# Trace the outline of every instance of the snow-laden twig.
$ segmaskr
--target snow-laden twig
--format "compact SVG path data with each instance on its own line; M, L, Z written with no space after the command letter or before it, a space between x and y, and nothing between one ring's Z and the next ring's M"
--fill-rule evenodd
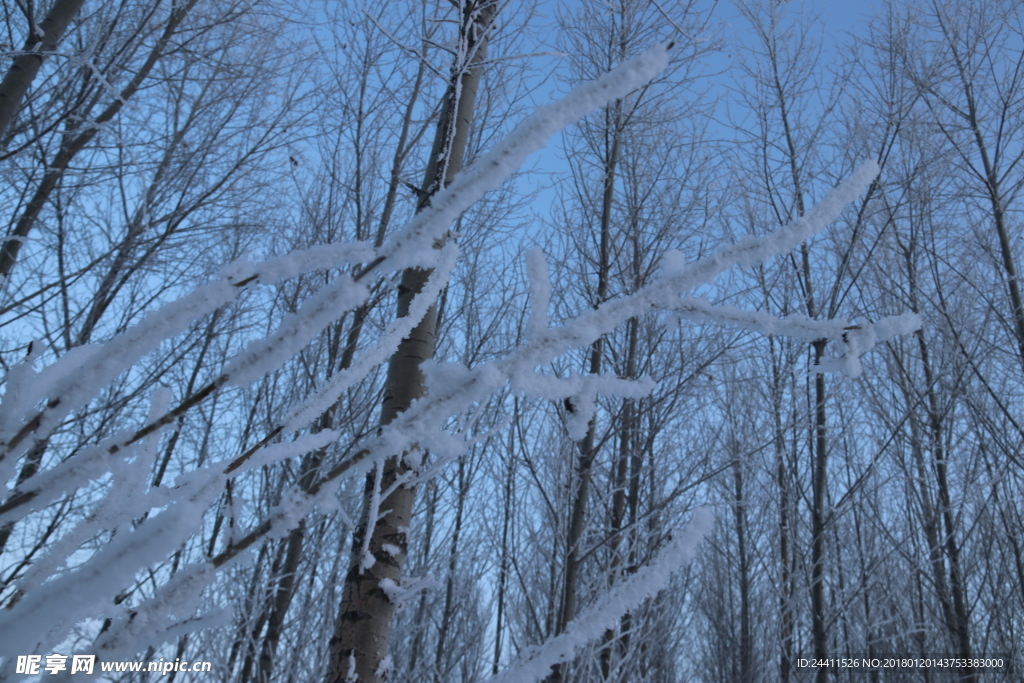
M459 216L487 192L495 189L533 153L544 148L551 137L591 112L647 83L667 66L669 46L661 44L633 58L595 80L577 87L560 100L540 107L519 125L494 148L457 176L452 183L431 197L431 203L385 243L380 250L380 258L390 259L393 268L414 265L418 245L438 239Z
M439 425L489 398L510 382L517 393L549 399L559 399L578 394L638 396L653 389L654 385L641 380L629 382L613 377L581 377L555 378L536 374L535 368L546 365L570 349L584 347L643 310L674 305L685 291L699 286L741 261L749 265L768 258L825 228L843 209L835 198L851 201L870 184L874 177L870 166L846 180L803 218L772 235L727 246L716 254L686 266L672 256L663 264L660 276L647 286L631 294L605 302L593 310L581 314L558 328L546 329L504 357L457 371L457 364L446 363L445 381L432 381L425 396L415 401L377 434L365 441L362 449L324 474L307 495L295 489L293 519L312 510L321 488L343 476L363 475L387 457L417 448L431 451L440 458L457 456L465 450L466 441L440 429ZM226 564L267 532L284 533L279 516L266 520L214 561ZM888 334L920 324L914 315L905 315L877 323ZM732 316L750 321L750 315L735 308ZM806 321L800 320L793 330L802 336ZM821 322L821 330L831 334L837 331ZM428 371L428 378L439 374Z
M274 333L263 339L253 342L224 368L224 375L228 377L227 385L246 385L273 371L282 365L295 353L302 348L325 328L340 318L342 314L357 307L369 298L370 292L364 284L354 282L349 276L342 276L321 289L303 303L299 311L286 315Z
M544 147L550 137L586 114L646 83L667 65L667 46L661 45L631 59L596 80L579 86L559 101L541 107L480 160L432 197L430 206L419 213L378 251L376 257L351 279L356 283L387 260L391 270L414 266L423 267L425 253L436 259L436 250L422 248L440 238L459 215L489 191L498 187L530 154ZM0 423L0 458L21 455L30 438L41 440L72 410L80 407L161 341L184 330L191 321L233 300L239 288L259 279L259 271L240 263L221 280L208 284L183 299L169 304L106 344L74 349L59 361L41 371L35 400L20 405L34 405L49 396L47 407L31 416L17 410L9 422ZM272 371L262 359L279 360L299 350L295 342L309 338L327 318L326 293L280 326L274 338L249 347L232 367L242 377L254 377L259 370ZM83 460L102 460L161 426L169 423L235 379L227 371L166 414L147 429L139 430L125 442L109 442L74 455L75 467L85 467ZM11 494L0 508L0 513L23 505L41 495L37 483ZM360 297L340 289L332 294L352 307L361 303ZM1 415L10 397L6 394L0 406ZM344 312L340 305L333 309L337 316ZM316 321L306 320L306 310ZM22 429L11 434L19 423ZM102 465L93 461L91 469Z
M139 322L102 344L85 345L72 349L59 359L37 372L31 368L38 353L16 366L17 392L8 381L8 389L0 403L0 481L8 481L13 473L14 461L35 441L43 439L72 411L83 407L119 375L165 340L185 331L192 322L233 301L247 284L271 284L323 268L357 263L372 259L375 255L367 243L359 242L345 245L324 245L272 258L257 266L242 258L222 269L220 279L204 284L182 298L164 305L143 317ZM171 420L163 419L152 422L165 424ZM41 410L34 407L41 403L47 404Z
M14 585L16 600L0 613L0 657L31 651L43 651L59 642L76 622L97 614L123 613L124 608L114 608L110 602L137 570L154 564L193 534L203 515L220 494L228 477L221 463L177 477L174 487L158 487L140 495L118 489L100 502L95 512L39 559L40 571L31 571ZM316 505L336 511L336 502L323 496L306 496L298 489L286 493L281 505L272 512L273 531L292 529ZM266 448L247 466L252 467L299 456L337 440L339 433L327 430ZM89 559L54 578L56 571L47 576L44 569L55 569L76 545L99 530L121 527L119 532ZM152 631L169 625L158 613L170 595L159 592L157 598L133 607L131 632L140 637L144 623ZM194 579L179 578L181 585L174 589L177 601L191 599L182 586L194 587L196 597L215 575L207 570L213 563L202 563L181 569L180 576L196 571ZM160 506L167 509L146 519L133 529L125 524ZM145 475L149 470L138 470L133 462L131 469ZM148 446L148 439L134 451Z
M214 479L188 497L178 500L162 512L149 518L135 530L117 534L82 565L55 578L22 596L14 606L0 612L0 656L10 656L39 651L47 651L62 640L73 625L86 618L111 612L111 599L131 582L136 572L141 568L154 565L167 557L168 552L186 541L201 524L206 511L220 493L222 480Z
M700 297L684 296L666 306L682 318L723 324L768 335L780 335L799 340L809 342L825 339L840 342L842 346L842 353L839 357L825 358L814 368L815 372L841 373L853 378L859 376L861 371L860 357L871 350L876 344L920 329L922 322L920 316L910 313L887 317L873 323L863 322L854 324L845 319L837 318L820 321L801 315L793 315L782 319L763 311L750 311L727 305L714 305Z
M653 562L613 587L590 608L569 623L563 633L546 641L540 645L527 648L509 668L490 679L490 683L525 683L542 679L550 673L551 667L570 660L576 651L603 635L609 629L614 629L624 615L635 610L645 600L653 597L667 586L672 576L691 561L702 538L712 527L714 519L710 511L700 508L694 511L691 521L683 531L670 541Z
M45 549L34 561L17 583L17 591L26 593L36 589L45 581L58 573L61 566L82 544L105 530L111 530L111 536L115 536L119 529L128 532L126 526L149 510L161 504L146 496L146 485L156 454L160 433L157 432L127 451L110 466L111 480L108 485L111 491L117 491L116 495L108 495L101 499L90 514ZM162 388L154 392L151 402L150 419L162 413L170 402L170 390Z

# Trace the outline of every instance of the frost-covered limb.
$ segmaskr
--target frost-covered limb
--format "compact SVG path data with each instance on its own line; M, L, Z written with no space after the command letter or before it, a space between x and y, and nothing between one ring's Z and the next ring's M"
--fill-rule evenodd
M491 679L491 683L523 683L542 679L550 673L551 667L570 660L578 650L604 634L606 630L615 628L622 616L636 609L645 600L651 598L666 587L672 575L692 561L698 544L712 526L714 519L710 511L702 508L695 510L690 524L664 548L653 562L613 587L589 609L570 622L562 634L548 640L543 644L525 649L517 662Z
M187 498L178 500L160 513L150 517L136 529L118 534L95 553L86 563L51 580L37 589L24 594L13 606L0 612L0 656L10 656L32 652L46 651L64 638L72 626L86 618L110 612L112 598L130 583L138 569L154 565L167 557L168 550L185 542L199 526L206 511L220 493L223 479L215 479Z
M903 335L911 334L922 327L923 321L919 315L912 313L905 313L897 316L890 316L871 324L851 326L841 338L844 352L840 357L823 358L820 363L814 370L818 372L832 372L841 373L851 377L858 377L861 372L860 357L869 351L878 343Z
M31 382L17 393L7 392L0 402L0 459L19 457L29 445L31 439L45 439L71 411L81 408L119 375L165 339L185 331L190 322L234 300L238 289L226 280L218 280L202 286L190 294L147 315L137 324L103 344L85 345L71 349L64 356L35 373ZM34 408L41 402L47 402L47 406L39 411Z
M195 600L214 579L214 569L208 564L182 569L166 584L158 589L156 596L127 611L114 620L110 628L80 654L96 654L99 661L129 660L149 647L158 647L162 644L173 642L181 636L206 629L212 629L229 625L233 616L230 609L220 608L194 617L182 618L182 614L193 614L201 606Z
M450 275L460 253L456 242L448 242L440 251L428 250L438 254L437 263L422 290L412 299L407 315L393 320L373 347L360 354L349 368L342 369L333 375L330 380L290 412L282 423L282 429L288 431L306 428L314 419L334 405L345 391L366 377L374 368L383 363L397 350L399 344L419 323L447 285Z
M0 519L7 517L10 511L21 508L21 516L107 472L121 451L173 421L233 380L254 379L270 371L296 352L344 311L361 304L369 294L364 286L353 283L351 279L345 278L334 285L327 287L306 303L298 313L287 317L271 337L249 347L233 361L223 373L204 387L182 401L179 405L137 431L108 439L99 445L83 449L51 470L36 475L10 494L0 508ZM61 407L59 418L64 416L70 408L66 400L51 399L48 414L42 413L25 425L22 432L52 421L51 429L56 426L56 408ZM110 380L133 363L135 359L117 358L109 356ZM86 403L99 389L94 387L86 391L82 382L83 394L87 391ZM113 373L113 365L123 364ZM163 339L154 339L154 345Z
M681 290L687 291L710 281L718 275L736 266L750 267L777 255L790 251L825 228L830 223L838 217L844 208L867 190L879 173L879 166L872 158L861 164L846 180L831 190L803 216L776 231L760 237L748 236L722 248L715 255L703 258L691 264L684 264L678 254L662 263L662 277L670 277Z
M379 249L380 258L388 258L392 269L415 265L416 254L422 244L438 239L460 215L487 192L495 189L533 153L545 147L549 138L591 112L647 83L668 65L668 45L659 45L627 61L595 80L581 85L556 102L541 106L493 149L456 177L452 183L432 196L429 204Z
M56 574L63 563L89 539L109 529L113 537L150 509L169 503L167 499L153 500L154 496L146 493L146 483L156 458L156 451L160 434L157 432L128 450L112 464L108 494L98 502L90 514L57 540L48 545L44 553L36 557L17 584L17 590L22 593L28 593ZM154 392L151 402L150 419L165 411L170 401L170 390L162 388Z
M220 494L228 477L220 464L178 477L174 488L160 487L134 497L130 489L116 489L100 502L92 515L58 542L14 587L16 596L13 609L0 611L0 656L14 652L6 647L7 634L17 629L18 619L54 619L47 627L36 632L36 638L49 634L35 644L42 649L56 644L78 620L97 614L107 614L112 609L113 599L136 572L166 557L166 549L176 547L194 533L203 514ZM297 456L336 441L339 433L326 430L287 443L275 444L247 465L254 467ZM334 504L321 496L301 496L292 491L273 514L276 532L292 528L317 505L333 509ZM109 542L86 561L63 574L59 579L43 582L53 577L60 563L98 530L118 529ZM165 511L147 518L133 530L130 523L144 513L165 505ZM143 477L136 482L142 491L149 469L137 469L133 462L130 469ZM207 584L192 580L188 584L200 592ZM182 601L187 598L181 586L174 589ZM137 620L144 609L136 607L132 618ZM81 595L69 587L85 586ZM213 574L201 573L212 581ZM145 619L132 627L137 630Z
M240 462L235 459L228 468L220 461L177 476L173 487L164 486L151 489L140 495L118 496L115 504L122 520L135 519L149 510L165 506L186 495L193 489L204 486L207 481L222 475L229 480L251 469L293 458L324 447L339 440L341 433L331 430L321 431L267 446L253 452L255 456ZM16 520L47 505L64 492L73 490L109 471L114 471L122 467L121 463L134 457L135 449L131 447L110 453L106 443L76 455L77 463L67 462L32 478L34 488L19 492L23 499L10 501L0 507L0 523ZM90 528L110 528L112 516L105 516L99 509L97 521ZM144 480L150 470L145 468L138 476ZM138 463L133 463L132 470L138 469ZM141 485L138 490L144 492L145 486Z
M704 322L709 321L770 335L780 335L808 342L824 339L841 342L844 353L839 357L823 359L814 371L825 372L838 372L854 378L860 374L859 358L874 348L876 343L919 330L922 324L920 316L910 313L887 317L873 323L865 322L854 324L845 319L815 320L803 315L793 315L782 319L763 311L750 311L727 305L714 305L703 298L686 296L681 298L668 307L682 318Z
M365 286L344 275L321 289L302 305L298 312L285 316L275 332L266 338L252 343L225 367L224 374L229 378L227 385L245 385L277 369L325 328L347 311L356 308L369 297L369 291Z
M513 381L513 389L522 395L557 402L569 399L574 409L566 415L566 424L570 437L576 440L584 438L587 426L597 409L597 399L600 394L613 395L623 398L639 399L648 396L658 385L647 376L634 379L623 379L612 375L578 374L565 377L516 372Z
M774 233L759 238L749 237L721 249L718 253L689 264L683 264L677 254L662 263L661 275L648 285L631 294L604 302L593 310L585 312L558 328L550 328L537 338L532 340L512 354L515 358L526 356L537 363L527 371L517 368L512 376L513 382L529 382L535 366L548 363L572 348L583 346L611 331L641 310L673 306L683 294L709 282L718 275L738 265L750 266L790 250L823 229L840 214L844 206L866 190L877 173L877 163L870 161L863 164L846 180L827 194L823 200L800 218ZM510 357L507 362L519 362Z
M0 462L7 461L0 473L6 481L13 472L13 460L20 456L33 440L44 439L71 412L85 405L118 376L165 340L185 331L189 324L234 300L246 285L253 283L270 284L326 267L359 262L373 256L370 246L362 242L349 245L324 245L272 258L255 266L243 258L223 268L220 279L203 285L182 298L164 305L145 316L136 324L102 344L85 345L72 349L59 359L37 372L31 368L43 349L35 344L28 358L16 366L15 384L8 383L8 389L0 403ZM34 409L41 402L48 403L43 410ZM153 423L165 424L171 420L154 420Z
M181 616L194 610L195 602L215 575L214 571L241 553L216 561L201 563L182 569L172 582L160 589L155 597L129 610L113 605L113 599L140 569L153 566L166 557L168 548L174 548L185 542L201 524L202 517L220 494L227 479L223 473L214 470L205 477L184 477L185 485L180 489L172 489L177 495L162 512L148 518L135 529L124 529L81 565L29 591L17 591L15 603L0 612L0 656L49 651L81 620L98 615L120 615L108 644L119 652L130 652L133 644L150 642L146 638L166 631L171 623L169 615ZM331 492L308 495L296 488L287 493L265 522L266 527L258 537L280 535L295 527L315 506L341 513ZM122 632L132 637L125 641L118 634ZM177 610L166 611L172 603ZM352 524L342 515L343 523Z
M422 578L405 581L399 584L390 579L385 578L380 583L380 587L387 595L389 599L399 608L412 597L425 590L440 587L442 584L436 580L433 576L428 574Z

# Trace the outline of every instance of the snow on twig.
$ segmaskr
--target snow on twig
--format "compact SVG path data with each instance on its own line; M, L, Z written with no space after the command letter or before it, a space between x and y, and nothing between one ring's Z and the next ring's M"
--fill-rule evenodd
M886 317L874 323L863 323L853 324L844 318L836 318L820 321L799 314L781 318L762 311L750 311L727 305L713 305L704 298L686 296L669 303L666 307L685 319L715 322L769 335L780 335L807 342L825 339L841 342L843 350L842 356L837 358L826 358L814 368L814 372L836 372L852 377L859 376L861 369L859 358L873 348L877 342L886 341L900 335L912 333L921 327L922 323L920 316L910 313Z
M823 229L838 216L843 206L864 191L874 178L873 165L863 166L802 218L771 235L726 246L719 253L688 265L671 256L663 264L661 275L649 285L629 295L604 302L594 310L586 311L558 328L534 329L528 341L502 358L480 364L470 369L446 362L446 372L425 371L428 392L374 436L366 440L355 455L334 467L314 487L309 496L295 489L293 519L313 509L321 487L343 476L364 474L386 457L418 448L428 450L441 459L460 455L469 442L441 429L447 419L485 401L509 382L516 393L547 399L560 399L574 395L586 396L607 395L639 397L653 390L655 384L646 378L629 381L603 376L580 376L557 378L536 374L535 370L571 349L586 346L640 312L655 307L673 308L681 300L696 311L695 299L679 299L684 292L708 282L719 273L738 264L751 265L789 249ZM729 308L719 310L716 320L733 323L740 321L766 332L778 319ZM839 333L830 323L795 319L791 325L782 324L776 331L782 333L795 332L799 339L822 331L826 336ZM877 338L905 332L921 323L917 317L909 314L886 319L875 324L881 331ZM283 533L279 517L251 531L243 548L264 532ZM535 281L537 271L533 267L532 289L544 288Z
M445 372L426 372L428 393L362 446L358 453L332 468L305 491L295 486L252 532L211 561L190 566L132 614L111 608L110 599L131 582L138 569L155 565L193 534L228 479L247 469L295 455L338 438L336 433L323 433L268 447L230 473L221 461L178 478L175 488L162 487L133 498L121 509L97 507L100 514L79 531L79 537L103 526L120 531L88 560L43 584L35 575L16 605L0 614L0 654L21 654L48 650L80 619L114 611L116 622L104 646L120 652L172 628L159 612L188 608L219 569L240 555L255 539L292 529L316 504L329 505L334 493L325 485L343 476L364 472L397 453L428 449L442 460L464 450L467 440L441 429L449 417L463 413L509 384L519 393L545 397L615 395L639 396L654 389L650 380L626 382L613 377L547 378L534 371L572 348L588 345L641 311L659 307L764 331L835 338L848 331L834 323L792 319L786 322L721 306L714 310L683 294L737 265L749 265L790 249L823 228L874 179L878 167L868 162L802 219L769 236L745 239L691 265L666 260L659 278L633 294L606 302L553 329L545 315L551 292L540 251L527 256L533 299L527 342L503 358L466 369L450 365ZM216 381L131 435L122 435L74 454L66 462L26 482L38 499L10 509L13 519L105 473L118 470L129 457L144 459L159 428L224 385L247 382L272 371L340 315L366 301L367 289L359 280L386 262L388 272L412 266L437 268L424 291L415 298L410 316L393 322L378 346L292 411L282 424L289 429L304 429L352 384L390 356L403 336L420 320L443 287L457 255L456 247L429 248L467 208L501 183L553 135L581 117L647 83L667 65L667 46L658 46L552 104L540 108L491 151L431 198L431 204L375 252L363 243L342 246L326 245L272 259L258 266L236 261L220 278L163 307L106 344L78 348L35 374L30 359L17 370L19 397L8 391L0 405L0 458L7 455L7 482L17 459L32 442L45 438L71 411L80 408L143 355L199 317L231 302L249 282L267 283L340 264L370 263L354 277L341 276L308 300L298 313L286 317L274 333L239 354ZM691 558L697 542L711 524L709 513L697 512L689 528L661 554L654 564L619 585L599 604L572 623L566 633L532 652L495 680L524 680L541 676L642 601L665 586L672 572ZM920 322L907 316L881 321L845 338L852 359L887 335L904 333ZM124 522L153 507L167 507L131 530ZM837 359L838 370L853 370L852 360Z
M220 279L204 284L182 298L164 305L143 317L139 322L102 344L83 345L72 349L59 359L36 372L30 368L38 353L18 365L17 392L10 383L0 403L0 463L7 461L0 470L0 481L7 481L13 472L14 462L29 446L31 441L43 439L72 411L81 408L119 375L165 340L185 331L192 322L233 301L246 285L253 283L269 284L327 267L357 263L373 258L373 250L366 242L341 245L323 245L272 258L256 266L241 258L222 269ZM47 406L39 411L34 407L45 401Z
M385 362L397 349L400 343L420 322L448 284L449 277L459 254L457 243L449 241L439 252L433 250L438 256L438 261L426 283L419 293L413 297L406 316L394 319L372 348L365 350L350 366L337 372L317 391L292 410L282 423L285 431L303 429L336 402L346 390L367 376L373 368Z
M622 616L636 609L645 600L653 597L667 586L671 576L692 561L698 544L713 525L714 517L707 509L699 508L694 511L690 524L661 551L653 562L613 587L590 608L569 623L563 633L546 641L540 645L526 648L518 660L507 669L490 679L490 683L523 683L542 679L550 673L551 667L570 660L576 652L590 642L604 635L606 630L615 628Z
M494 148L457 176L452 183L432 196L429 207L419 213L381 247L380 255L391 260L394 268L414 265L418 245L438 239L459 216L486 193L499 187L531 154L544 148L551 137L591 112L647 83L668 66L668 45L659 45L629 60L595 80L581 85L556 102L541 106L520 124Z

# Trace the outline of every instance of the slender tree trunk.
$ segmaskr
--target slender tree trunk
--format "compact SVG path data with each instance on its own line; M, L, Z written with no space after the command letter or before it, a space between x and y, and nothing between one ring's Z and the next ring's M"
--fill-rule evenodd
M792 669L793 653L793 578L790 569L791 557L790 542L791 538L790 475L788 471L784 428L782 417L782 379L776 354L775 339L769 338L772 361L772 399L774 428L773 436L776 464L776 478L779 491L779 539L780 585L779 607L780 611L780 643L782 651L780 657L780 683L789 683Z
M648 452L652 453L652 459L649 476L656 477L653 465L653 449L654 433L649 429L642 443L635 443L630 455L628 492L627 501L629 550L626 571L631 574L636 571L641 561L640 532L639 528L640 516L641 484L644 454ZM632 613L627 613L621 619L620 628L619 649L624 654L630 651L633 617ZM643 412L643 400L636 406L632 416L637 435L641 428L639 420ZM650 500L655 501L655 491L652 489ZM652 519L656 516L652 514Z
M623 401L619 439L619 447L614 468L613 485L614 489L610 525L610 537L611 565L609 575L609 585L614 585L622 571L624 522L627 508L627 490L629 486L629 466L631 454L636 447L635 403L633 399L628 398ZM628 379L634 378L636 374L636 359L638 340L639 319L634 317L629 320L627 329L628 341L625 372L624 377ZM602 676L606 681L610 678L612 667L613 645L616 633L610 628L605 634L600 657Z
M969 664L961 668L961 681L972 683L978 679L974 667L969 665L972 658L970 638L969 618L958 544L947 476L947 464L942 411L935 389L935 379L932 372L928 350L923 334L920 330L917 335L922 361L928 404L930 438L933 464L937 487L939 514L942 524L942 539L941 546L949 563L949 587L953 610L947 616L948 625L957 648L957 655Z
M579 569L579 544L582 538L593 463L596 456L595 419L591 419L585 438L579 445L579 456L577 462L578 480L573 501L567 540L566 559L561 605L554 635L562 633L575 614L577 588ZM595 307L607 299L609 274L611 215L615 184L615 176L620 150L621 100L604 111L608 118L611 138L608 156L605 163L601 212L598 280ZM603 338L599 338L592 344L589 373L600 374L603 357ZM558 683L564 679L566 665L554 665L547 683Z
M422 554L424 566L430 564L437 504L439 496L436 481L432 480L428 484L428 501L426 507L426 519L424 535L424 544ZM425 633L423 628L417 628L414 635L409 662L409 672L415 672L418 665ZM423 624L426 618L428 597L426 592L421 590L414 623Z
M501 549L498 577L494 659L492 667L492 675L498 675L501 657L508 574L510 563L509 537L512 520L512 505L515 480L515 429L510 427L507 456L508 460L506 470L503 497L503 511ZM514 397L513 402L513 425L519 417L518 397Z
M458 565L459 546L464 519L465 500L468 494L469 482L466 471L465 456L459 462L458 480L459 484L455 518L447 571L444 608L436 646L433 677L434 683L444 683L447 679L443 678L441 669L444 659L444 654L454 609L456 572Z
M856 507L853 511L856 539L860 565L859 581L861 586L869 586L871 581L871 569L869 560L865 555L865 541L862 518L863 512ZM872 592L868 590L862 590L862 599L864 612L865 632L868 659L874 659L876 655L876 627L873 621L873 613ZM869 673L871 683L880 683L879 671L873 670Z
M811 583L810 590L812 618L812 638L815 658L821 660L828 659L827 641L828 637L825 613L824 583L825 511L827 491L827 452L825 376L819 373L814 378L814 404L813 429L811 443L812 459L811 562ZM775 88L779 99L780 115L786 141L790 171L794 189L795 207L798 216L802 217L805 213L802 184L798 161L798 154L790 123L785 91L781 83L777 61L772 61ZM807 316L814 319L818 314L811 275L809 247L805 242L801 247L802 282ZM828 340L823 339L813 343L814 365L819 365ZM816 675L816 683L826 683L828 676L828 668L818 668Z
M968 609L958 542L947 475L947 453L945 441L944 411L936 390L936 378L932 367L929 347L922 330L916 333L922 367L928 418L928 434L938 497L938 509L932 509L931 499L923 485L926 480L921 439L914 439L913 451L919 467L922 484L921 499L924 505L925 525L936 589L947 628L957 650L958 657L970 662L972 655ZM910 249L903 251L907 268L911 308L916 314L919 310L916 266ZM977 673L971 665L961 668L961 681L972 683L977 680ZM906 389L909 404L911 393ZM916 428L916 421L912 421L911 428ZM948 585L946 578L948 560Z
M354 543L353 561L345 581L340 612L330 644L331 659L325 683L368 683L387 680L385 661L388 654L391 624L395 607L380 584L386 580L399 586L408 546L407 534L415 495L415 487L397 486L378 506L385 513L374 519L369 518L371 496L390 488L411 469L400 454L386 460L377 491L367 491L367 503ZM465 4L460 31L460 54L465 56L466 63L458 64L445 98L432 152L425 175L420 208L427 207L431 195L452 179L462 167L486 50L487 34L498 6L492 0ZM391 357L386 378L380 424L387 425L424 391L421 363L433 357L437 308L433 306ZM407 316L412 299L424 286L431 271L420 269L407 269L403 273L398 291L398 317ZM362 548L368 534L368 557L362 557Z
M811 553L811 586L812 636L815 659L828 660L826 608L824 593L824 559L827 482L827 457L825 379L823 374L817 374L814 381L815 387L811 523L812 544ZM813 344L815 364L819 364L824 352L826 340L819 340ZM822 667L817 669L816 683L826 683L829 669Z
M750 591L750 565L747 544L747 532L746 505L743 476L743 466L740 456L738 444L734 449L733 477L734 489L734 519L737 536L740 583L740 627L739 650L737 654L740 677L739 681L750 681L753 662L752 653L752 645Z

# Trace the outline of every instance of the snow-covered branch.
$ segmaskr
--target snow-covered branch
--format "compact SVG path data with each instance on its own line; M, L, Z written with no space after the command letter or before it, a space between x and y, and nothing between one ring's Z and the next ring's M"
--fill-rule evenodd
M173 604L176 614L190 607L219 568L229 565L260 537L285 533L317 506L332 509L334 485L341 477L367 472L395 454L427 449L442 461L466 449L468 427L454 433L441 429L451 417L464 415L508 386L521 395L558 399L575 396L581 409L571 426L575 436L585 429L598 395L641 397L655 389L651 379L632 381L600 376L553 378L536 372L573 348L585 347L641 312L661 307L689 317L805 339L840 339L847 353L822 369L858 372L857 358L880 340L914 330L921 322L913 315L853 326L846 321L787 320L710 304L687 294L733 267L751 265L791 249L825 227L874 180L878 166L867 162L801 219L766 237L744 239L690 265L670 253L655 281L632 294L605 302L554 328L546 316L552 287L539 249L526 255L532 298L527 341L501 358L470 368L453 363L426 369L427 394L377 433L358 444L358 452L327 470L310 486L292 487L262 522L208 562L188 566L130 614L111 603L139 570L156 565L194 533L228 481L250 469L324 448L341 438L329 429L257 448L236 459L217 461L179 477L173 485L143 492L160 430L224 387L249 383L276 370L339 317L367 301L366 276L415 267L434 269L430 281L414 300L408 316L390 324L375 347L290 411L269 436L304 431L348 389L385 361L438 298L459 253L453 241L440 250L431 248L462 212L500 184L553 135L581 117L647 83L667 65L667 46L658 46L531 115L490 152L433 196L429 205L377 250L364 243L319 246L252 265L243 259L224 269L220 278L163 307L103 345L81 346L35 373L38 351L12 370L0 408L0 478L9 482L30 445L44 442L71 412L82 409L105 387L166 339L184 331L193 321L233 301L245 287L273 283L324 268L365 265L353 275L340 275L284 318L273 333L246 346L214 380L170 408L167 393L157 395L145 426L79 450L65 461L27 479L0 506L0 522L14 521L104 476L132 490L123 500L112 486L87 519L65 534L15 586L16 601L0 614L0 656L45 651L60 641L78 621L99 614L115 614L114 625L103 641L113 653L158 640L177 626L155 614ZM616 588L598 606L572 623L569 631L530 655L496 680L536 678L667 583L670 573L687 561L711 518L699 512L692 523L652 565ZM86 540L103 531L113 532L106 544L71 569L59 569Z
M671 540L652 563L640 569L633 575L613 587L591 607L567 625L565 632L544 642L540 645L525 649L518 661L492 679L491 683L516 683L540 680L549 674L552 666L569 661L578 650L604 634L606 630L615 628L621 617L639 607L643 601L652 597L665 588L673 575L692 561L702 537L712 528L714 519L710 511L701 508L694 511L692 519L685 529Z

